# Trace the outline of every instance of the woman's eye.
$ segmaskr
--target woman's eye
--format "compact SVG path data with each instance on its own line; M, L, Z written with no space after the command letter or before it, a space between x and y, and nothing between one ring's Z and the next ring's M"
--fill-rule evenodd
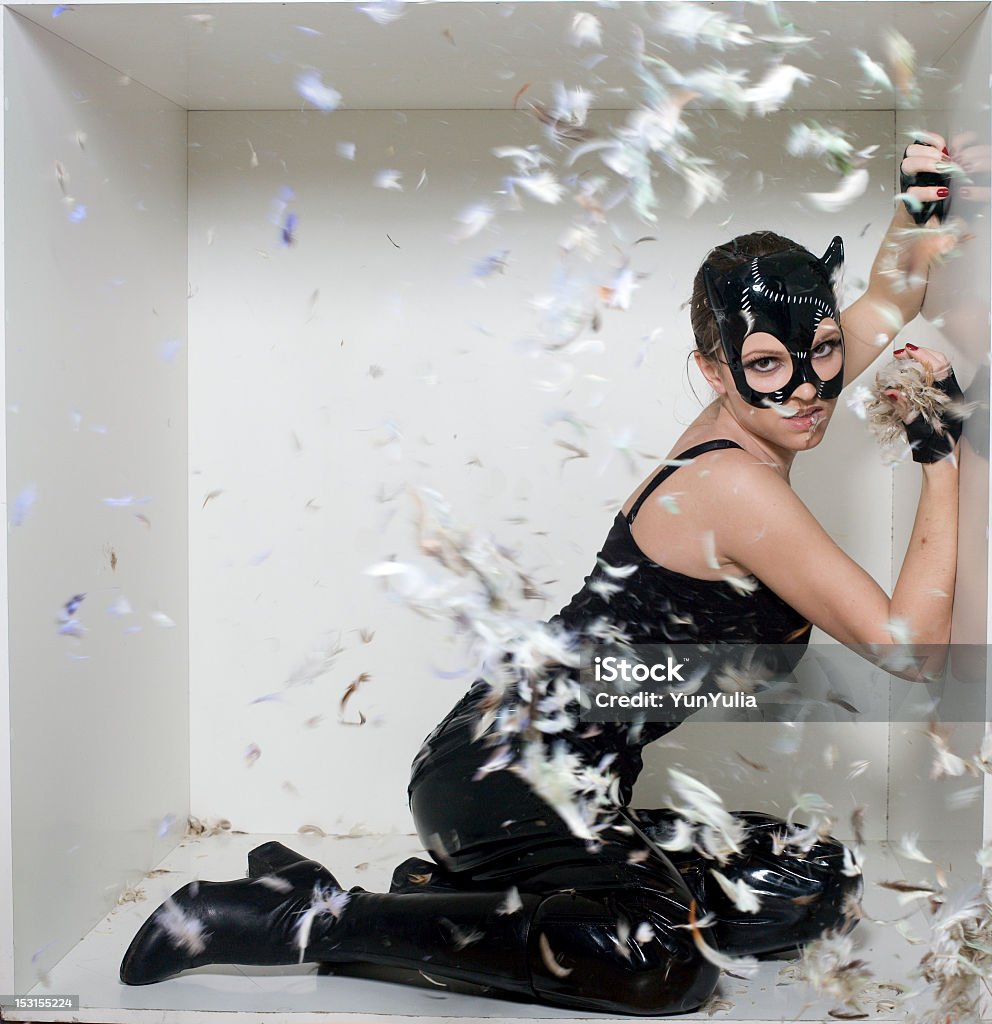
M815 346L813 350L813 355L830 355L839 347L841 343L839 338L833 338L822 342Z
M778 360L773 357L760 357L750 362L745 364L745 369L755 369L759 372L769 372L778 366ZM772 364L763 366L760 364Z

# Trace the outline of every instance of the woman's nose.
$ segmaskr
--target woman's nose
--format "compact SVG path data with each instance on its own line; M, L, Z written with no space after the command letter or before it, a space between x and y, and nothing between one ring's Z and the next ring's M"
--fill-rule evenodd
M816 397L816 388L811 382L807 381L802 384L793 391L792 396L800 400L809 401Z

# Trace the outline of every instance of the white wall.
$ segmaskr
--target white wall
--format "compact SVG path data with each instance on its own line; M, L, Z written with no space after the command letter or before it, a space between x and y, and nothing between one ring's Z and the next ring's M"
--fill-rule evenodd
M964 221L973 238L931 276L921 317L903 332L904 339L948 353L967 398L982 405L965 424L961 448L959 551L951 641L962 648L952 649L953 669L960 679L986 679L988 641L992 636L988 620L989 426L990 291L989 206L988 186L990 133L988 85L992 71L992 20L987 9L939 62L944 78L935 78L924 115L900 110L897 120L902 147L909 141L905 134L914 128L931 126L947 138L950 153L971 171L974 182L966 198L959 193L965 182L954 183L951 214ZM889 829L894 837L920 829L921 819L935 836L956 836L979 846L982 840L981 785L973 777L929 781L934 750L922 726L896 722L893 726ZM920 471L914 464L897 468L893 499L893 575L897 574L911 534L920 485ZM952 724L951 749L965 757L977 752L985 726L980 720Z
M894 140L891 112L804 112L802 117L844 126L859 148L877 143L868 192L848 209L830 216L807 205L803 193L830 190L837 179L815 162L786 156L785 143L795 113L740 122L728 113L693 115L697 150L732 172L726 201L685 216L682 183L661 174L664 208L656 227L614 210L589 286L607 285L625 253L644 275L630 311L604 310L600 352L550 358L521 343L538 327L532 299L554 291L559 240L575 211L523 198L524 211L504 214L470 242L451 242L460 210L494 195L510 165L491 156L494 146L537 144L554 153L531 117L507 112L198 112L190 114L190 493L192 812L251 831L293 832L311 822L328 831L412 829L405 799L409 764L424 736L472 681L435 678L465 663L446 641L448 629L392 604L362 570L385 557L416 557L408 500L376 501L409 483L432 486L448 497L458 524L492 532L548 583L549 601L531 604L534 617L551 616L581 586L619 506L700 410L684 370L692 339L685 302L707 249L735 235L770 226L821 253L835 233L846 238L848 300L858 297L893 208ZM833 729L838 767L824 770L825 727L809 727L798 753L774 755L770 750L784 726L686 724L669 738L684 749L650 748L634 801L647 807L664 799L667 765L677 760L722 789L730 806L789 810L794 794L812 788L837 801L840 835L853 804L869 803L868 835L885 835L885 723ZM890 585L890 477L864 427L841 402L824 445L795 463L792 483L843 547L886 587ZM326 674L307 685L285 685L327 633L340 636L345 650ZM282 187L294 188L298 241L283 246L269 213ZM362 728L338 724L336 705L361 671L371 673L346 710L369 718ZM476 259L508 249L508 271L479 283L470 276ZM745 777L734 750L772 765L768 778ZM401 170L403 191L376 189L372 178L383 167ZM869 745L881 752L853 787L844 778ZM611 450L610 437L633 430L634 466ZM586 438L547 415L568 409L590 426ZM559 439L586 447L592 457L565 463ZM357 146L354 162L338 155L344 141ZM693 370L695 392L706 403L709 391ZM357 636L364 626L377 630L367 646ZM638 365L645 337L660 332ZM262 752L252 764L244 756L252 743ZM387 445L392 422L402 438ZM590 157L580 168L603 169Z
M174 844L188 814L185 293L185 112L29 22L5 10L5 76L6 480L9 562L9 636L15 952L15 977L5 991L27 991L115 902L124 879L134 882ZM62 607L75 594L86 594L75 615L86 631L80 638L56 633ZM37 495L17 525L17 500L31 487ZM130 494L148 503L118 509L103 502ZM159 838L159 825L169 812L178 818L170 833ZM176 626L164 629L149 616L166 613ZM56 161L65 169L67 200L56 178ZM85 217L74 223L69 214L85 205Z

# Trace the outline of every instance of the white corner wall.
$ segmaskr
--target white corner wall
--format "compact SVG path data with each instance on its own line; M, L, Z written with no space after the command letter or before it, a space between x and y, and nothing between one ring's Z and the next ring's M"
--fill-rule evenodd
M811 209L803 193L832 190L835 181L816 161L789 158L784 144L797 113L739 120L727 112L694 112L697 151L732 169L726 200L685 216L683 183L659 172L663 209L654 227L617 208L597 259L570 265L587 276L582 298L611 285L624 258L641 274L630 311L602 309L602 328L581 354L548 356L533 343L541 304L559 288L559 244L576 210L522 196L523 212L503 212L475 238L453 242L459 212L496 196L512 165L490 153L495 146L533 144L558 157L528 113L456 111L293 113L240 111L190 113L190 492L192 813L250 831L291 833L310 823L328 832L413 830L405 799L410 763L421 741L472 681L437 678L466 664L446 640L449 629L392 603L363 570L383 558L418 558L404 482L442 491L460 527L488 531L516 550L550 595L528 610L547 619L582 585L620 505L701 409L685 371L693 339L685 309L695 271L710 247L742 233L770 226L821 253L838 232L846 241L848 302L859 296L891 214L895 168L892 112L802 112L801 117L844 125L858 148L879 145L865 196L833 216ZM640 807L663 802L669 764L684 765L720 789L730 805L787 812L799 792L815 789L837 802L839 836L855 803L869 803L868 838L884 837L887 727L884 722L849 727L809 726L798 751L774 753L778 725L688 723L646 753L646 769L634 797ZM889 585L891 481L870 435L841 401L824 444L794 464L793 483L833 535L884 586ZM471 272L480 259L506 252L506 271L478 281ZM869 746L883 752L852 788L844 776ZM338 723L338 702L362 671L370 674L346 705L345 719L365 726ZM829 728L839 756L831 773L818 756ZM735 751L772 765L766 776L748 774ZM322 675L320 653L339 637L343 651ZM377 173L398 170L401 189L375 187ZM284 245L279 225L295 213L295 242ZM594 127L623 123L624 113L599 112ZM703 403L711 396L693 368L692 386ZM590 457L570 460L560 441L579 446ZM634 455L627 461L610 440L625 437ZM574 169L604 173L594 157Z
M992 270L990 264L989 154L992 131L988 100L992 69L992 16L987 8L943 57L924 111L898 111L897 120L900 153L914 128L931 128L946 137L951 155L971 173L973 183L954 182L951 215L962 220L972 238L963 242L956 254L932 271L921 316L904 330L899 338L948 353L966 398L981 405L965 423L961 447L958 568L953 613L951 670L958 679L987 679L989 626L989 429L990 309L992 305ZM983 814L983 782L970 777L930 781L933 748L924 723L893 722L889 803L889 832L893 840L910 831L960 838L977 847L989 833L989 813ZM894 471L892 580L896 580L911 534L920 488L920 469L914 464L905 464ZM966 758L977 751L986 727L981 719L952 724L951 749ZM900 698L924 699L921 688L899 683Z
M13 919L17 943L5 992L25 992L114 905L124 879L135 881L173 846L188 814L186 431L186 112L21 17L5 11L5 244L7 576L11 731ZM73 595L85 595L73 615L81 635L59 634L60 617ZM171 813L176 823L160 834L160 823Z

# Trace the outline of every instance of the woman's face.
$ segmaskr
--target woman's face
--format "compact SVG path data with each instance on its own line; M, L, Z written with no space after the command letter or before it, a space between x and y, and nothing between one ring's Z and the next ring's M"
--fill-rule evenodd
M721 358L718 365L721 390L711 378L711 384L720 392L734 417L749 430L780 446L794 450L806 450L817 445L836 406L836 399L817 398L815 384L806 382L797 387L783 404L761 409L749 404L741 397L725 360ZM742 360L747 384L756 391L770 393L787 386L795 368L790 353L782 343L771 334L758 332L748 336L743 343ZM829 381L843 370L843 344L837 321L827 318L818 325L812 345L811 365L822 381ZM796 410L807 415L794 417Z

